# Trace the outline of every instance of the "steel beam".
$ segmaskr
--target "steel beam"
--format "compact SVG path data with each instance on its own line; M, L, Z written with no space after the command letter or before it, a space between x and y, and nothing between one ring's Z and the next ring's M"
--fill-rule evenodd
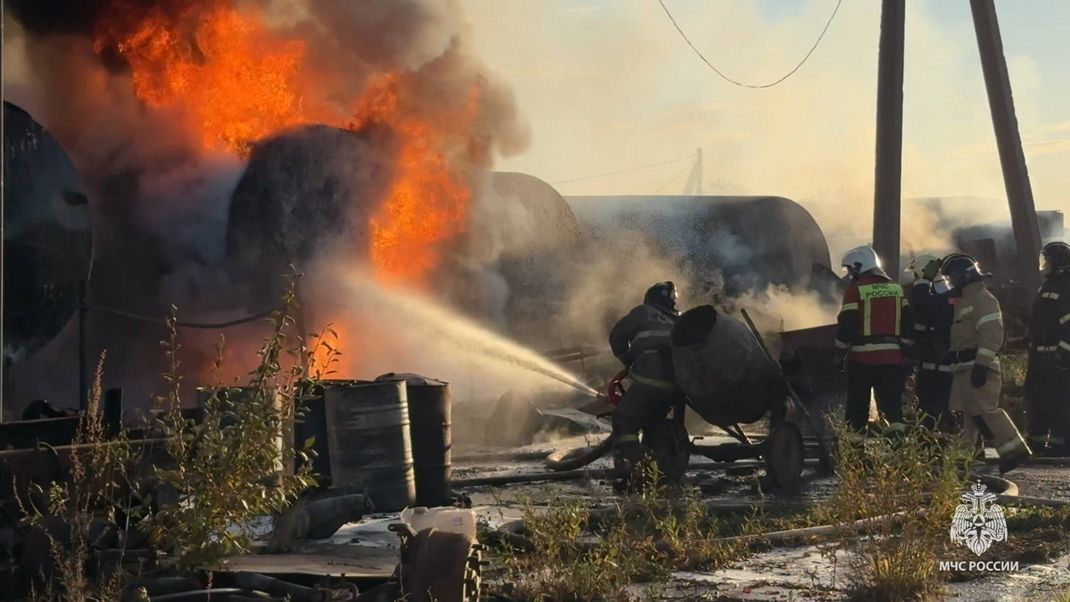
M904 59L905 0L882 0L881 31L879 43L877 103L875 189L873 227L873 246L883 261L887 272L895 279L899 274L900 234L901 228L901 193Z
M971 0L970 3L984 77L1016 243L1020 274L1028 290L1035 290L1040 279L1037 257L1041 243L1035 206L1014 108L1011 86L995 8L993 0Z

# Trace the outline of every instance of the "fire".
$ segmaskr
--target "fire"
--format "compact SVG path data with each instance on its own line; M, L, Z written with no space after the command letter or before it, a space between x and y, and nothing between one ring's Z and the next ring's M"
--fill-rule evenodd
M304 43L298 40L279 40L269 33L259 13L250 7L243 12L224 2L202 2L167 11L156 4L134 24L124 20L107 22L99 29L95 41L97 52L113 51L125 59L131 69L135 94L147 105L156 108L178 108L186 112L199 130L206 148L224 147L243 153L247 152L251 143L282 128L310 121L301 111L295 80L304 57Z
M370 222L372 239L370 254L376 278L381 282L426 287L430 276L440 264L444 247L464 232L472 191L459 173L453 170L443 150L459 132L466 132L474 121L476 102L470 102L458 114L446 116L434 124L403 110L400 95L401 75L391 74L375 83L362 98L354 126L359 128L369 123L387 124L401 139L401 149L395 165L395 176L386 200Z
M367 253L377 281L427 289L449 246L465 233L472 194L465 165L480 162L482 152L472 135L480 101L478 83L455 110L447 97L433 109L418 110L406 96L406 86L419 76L411 73L389 73L378 76L354 104L354 119L348 124L340 123L336 112L316 109L299 94L298 78L307 77L305 47L301 40L283 39L269 28L260 9L248 3L239 4L234 0L173 0L145 3L135 0L111 0L111 10L94 28L94 48L103 57L121 57L130 68L134 94L149 108L174 110L183 115L206 150L222 150L246 155L256 141L286 128L316 121L358 129L372 124L390 129L397 143L394 158L393 181L368 223L371 239ZM336 348L352 349L354 333L360 331L351 315L333 322L333 332L322 341ZM313 358L313 371L324 372L329 350L322 345Z

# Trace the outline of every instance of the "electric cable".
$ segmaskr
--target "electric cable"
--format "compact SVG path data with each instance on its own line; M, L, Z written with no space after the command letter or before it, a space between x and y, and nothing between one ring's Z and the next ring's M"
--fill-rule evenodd
M205 329L220 329L243 324L269 317L278 310L273 309L229 321L217 323L209 323L176 321L176 327L182 328ZM166 324L166 319L129 312L113 308L101 306L86 306L85 310L107 313L135 320L160 324Z
M691 159L695 156L690 154L685 156L637 167L621 170L566 180L552 182L553 185L558 185L611 176L634 172L673 163L687 159Z
M671 183L677 180L678 178L689 170L694 170L694 164L692 164L687 166L682 170L678 172L670 179L654 190L654 194L657 194L659 192Z
M658 0L664 12L680 35L688 45L701 60L722 79L737 86L754 89L770 88L783 82L796 73L811 56L823 39L842 4L842 0L838 0L823 29L809 50L798 63L788 72L776 80L765 84L750 84L736 80L728 76L720 70L696 47L677 22L665 4L664 0Z

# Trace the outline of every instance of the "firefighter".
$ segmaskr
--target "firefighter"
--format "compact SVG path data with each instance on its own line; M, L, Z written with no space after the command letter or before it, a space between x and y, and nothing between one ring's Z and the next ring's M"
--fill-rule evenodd
M1041 253L1041 269L1045 277L1033 304L1029 331L1030 347L1028 369L1025 386L1026 406L1029 417L1027 431L1030 444L1040 452L1050 432L1049 446L1044 453L1063 456L1070 452L1070 245L1064 242L1053 242L1044 246Z
M950 347L950 331L953 315L953 308L949 302L947 282L940 275L941 259L935 256L922 254L913 259L905 272L912 274L914 279L909 298L914 317L914 348L919 364L915 384L915 392L918 399L918 408L922 415L922 424L930 428L947 432L951 430L951 421L948 406L952 382L951 366L944 360Z
M861 441L868 422L871 395L876 397L878 408L890 424L884 432L891 436L901 435L905 429L902 412L902 398L906 375L905 361L911 340L903 335L913 330L913 321L910 306L900 285L892 281L882 268L881 260L872 247L864 246L850 250L841 262L851 280L844 293L842 306L838 318L836 345L840 351L836 362L846 367L848 386L845 418L856 435L856 441Z
M640 432L649 447L651 433L663 422L669 411L681 397L673 381L670 333L679 313L676 307L677 291L672 281L656 283L646 291L643 304L634 308L611 329L609 340L612 352L628 370L631 383L613 414L613 434L615 440L618 475L627 482L639 466L644 454L644 447L640 440Z
M952 366L953 380L949 407L951 411L961 411L964 415L964 433L971 443L975 443L978 434L994 445L999 456L1001 473L1012 470L1025 458L1031 455L1031 450L1005 411L999 407L1002 379L998 355L1003 343L1004 332L1001 309L998 301L985 285L984 280L992 275L982 272L975 259L966 255L953 255L944 260L941 271L948 279L952 289L950 294L954 308L954 315L950 333L950 351L946 361Z

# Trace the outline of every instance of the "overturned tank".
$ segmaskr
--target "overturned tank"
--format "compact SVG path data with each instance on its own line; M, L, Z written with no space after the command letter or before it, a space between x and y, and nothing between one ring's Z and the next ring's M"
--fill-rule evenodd
M677 384L687 396L689 406L706 421L717 426L727 426L756 422L785 399L787 390L775 367L764 354L758 342L745 325L730 316L716 311L713 306L703 305L692 309L681 315L671 333L673 364Z
M90 213L83 183L71 159L56 139L26 112L15 105L4 101L4 171L4 231L3 242L4 264L4 293L3 320L5 364L22 359L38 350L59 333L78 308L78 285L89 278L92 253L92 239Z
M790 199L773 196L574 196L567 199L583 227L601 238L613 238L623 232L641 232L661 252L690 267L699 280L723 280L723 290L729 294L755 289L768 284L805 287L824 284L830 271L830 256L828 244L818 224L806 209Z

